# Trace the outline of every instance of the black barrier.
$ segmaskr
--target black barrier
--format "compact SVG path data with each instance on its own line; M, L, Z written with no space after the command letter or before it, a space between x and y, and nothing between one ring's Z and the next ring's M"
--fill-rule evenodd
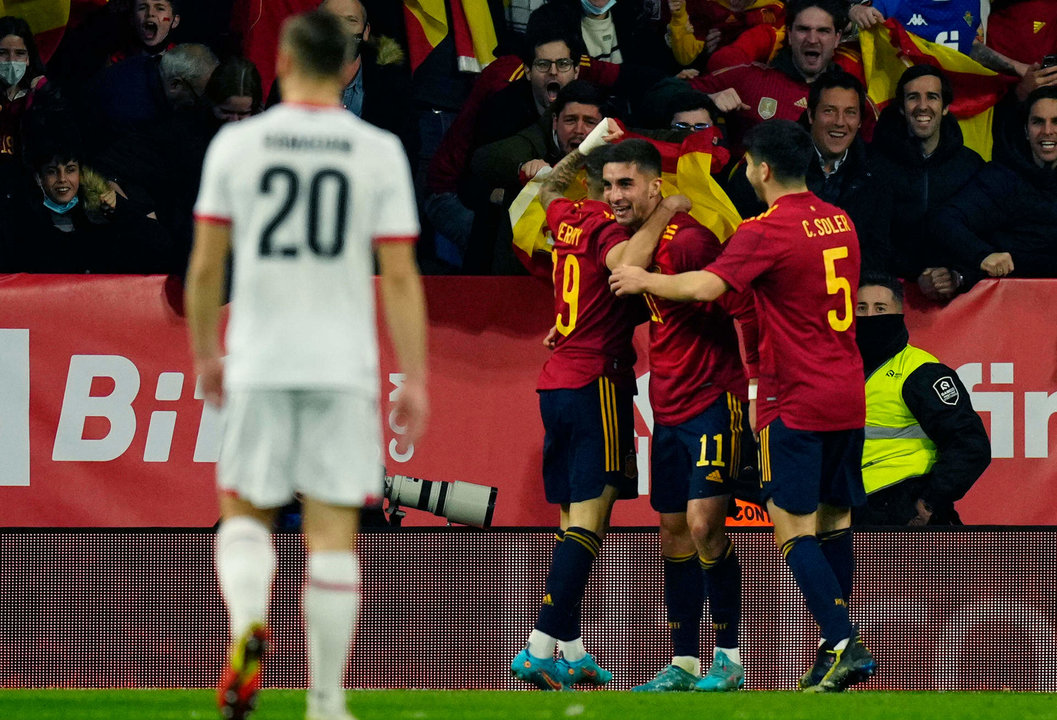
M212 566L213 536L205 533L10 533L0 535L0 687L211 687L225 656L226 621ZM1057 528L856 533L858 573L851 610L881 668L866 689L1057 691ZM535 617L553 542L550 532L434 530L366 533L360 540L364 601L347 681L353 688L510 689L521 687L508 676L509 661L523 644ZM670 659L662 597L659 545L653 531L614 531L606 540L588 589L582 626L587 647L614 674L613 689L625 689L648 679ZM733 533L744 576L741 646L750 689L790 689L813 658L817 634L768 531L740 530ZM265 671L266 687L305 687L307 680L299 602L305 560L299 535L277 537L280 558L270 617L276 641ZM705 622L704 653L710 653L711 631Z

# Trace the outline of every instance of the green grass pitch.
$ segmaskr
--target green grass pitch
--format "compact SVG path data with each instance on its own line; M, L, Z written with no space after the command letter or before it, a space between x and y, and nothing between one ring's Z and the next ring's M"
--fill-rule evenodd
M358 720L624 720L667 720L711 718L722 720L815 720L822 718L843 718L853 720L1052 720L1057 717L1057 694L1032 693L904 692L851 692L840 695L817 696L790 692L743 692L720 695L689 694L647 695L624 692L555 693L479 691L355 691L349 693L349 705ZM212 691L194 690L0 690L0 719L9 720L220 720L215 708ZM304 691L264 690L252 720L301 720L304 716Z

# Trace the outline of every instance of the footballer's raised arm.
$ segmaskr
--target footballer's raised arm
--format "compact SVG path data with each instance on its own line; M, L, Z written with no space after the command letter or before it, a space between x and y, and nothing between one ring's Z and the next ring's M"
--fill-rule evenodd
M647 293L654 296L680 302L705 302L715 300L731 287L719 276L707 270L692 271L673 275L664 275L657 273L650 273L641 268L627 265L623 265L614 270L609 280L611 290L618 296Z

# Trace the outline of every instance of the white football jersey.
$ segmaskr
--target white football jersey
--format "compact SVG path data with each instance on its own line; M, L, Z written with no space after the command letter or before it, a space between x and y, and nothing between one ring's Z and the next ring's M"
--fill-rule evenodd
M195 213L196 219L231 224L233 261L230 316L226 337L225 384L229 387L316 388L353 388L377 394L379 384L373 274L375 241L416 239L419 229L408 161L398 138L367 123L342 108L283 103L258 116L225 126L215 137L206 155Z

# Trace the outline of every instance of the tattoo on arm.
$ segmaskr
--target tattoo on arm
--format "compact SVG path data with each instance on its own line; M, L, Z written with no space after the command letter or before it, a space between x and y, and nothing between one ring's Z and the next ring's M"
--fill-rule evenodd
M552 170L543 181L539 196L541 204L546 209L553 200L563 196L566 190L575 178L584 161L584 156L580 154L578 150L573 150L554 166Z
M979 42L975 42L972 46L969 55L982 65L997 72L1017 75L1016 70L1008 58L983 44Z

